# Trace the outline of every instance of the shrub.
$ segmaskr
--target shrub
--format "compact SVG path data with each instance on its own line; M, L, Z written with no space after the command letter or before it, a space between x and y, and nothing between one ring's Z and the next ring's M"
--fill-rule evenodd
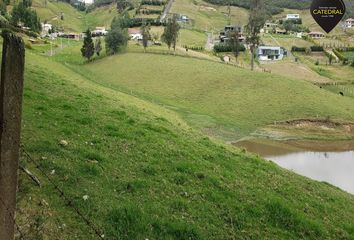
M308 50L304 47L301 47L293 46L291 50L293 52L305 52L311 50L311 52L323 52L324 50L325 49L321 46L313 45L315 46L311 46Z
M338 51L338 49L333 49L333 52L339 59L340 60L344 63L342 64L346 64L348 62L348 58L346 58L343 54Z
M223 43L218 44L214 45L214 51L218 53L221 52L232 52L232 47L230 45ZM246 50L245 46L242 44L240 44L239 51L242 52Z
M324 50L325 49L321 46L311 46L310 48L312 52L323 52Z
M191 46L185 45L183 46L186 50L187 49L195 51L203 51L204 49L204 47L200 46Z
M149 5L160 6L165 5L166 2L165 1L155 0L142 0L141 3L143 5Z
M305 52L306 50L307 49L303 47L299 47L293 46L291 50L293 52Z

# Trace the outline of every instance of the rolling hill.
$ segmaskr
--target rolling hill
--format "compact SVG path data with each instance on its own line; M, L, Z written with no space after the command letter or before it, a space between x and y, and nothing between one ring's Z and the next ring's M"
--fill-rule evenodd
M241 93L245 86L254 87L260 98L273 104L304 98L309 102L308 110L318 108L320 113L332 111L340 116L347 116L347 101L332 95L322 93L300 81L284 80L262 74L255 74L256 82L249 78L249 72L216 63L179 57L144 54L126 54L109 58L86 65L76 64L68 58L65 63L57 62L64 56L53 58L38 55L37 51L27 50L26 64L22 144L26 152L35 160L35 165L26 155L22 156L21 163L41 179L42 187L38 187L25 175L21 173L17 215L18 223L27 239L96 239L97 235L75 212L72 207L81 211L106 239L246 239L351 239L354 235L354 197L328 184L313 181L282 169L272 163L210 139L194 130L179 117L173 107L163 106L136 96L120 92L117 84L125 84L127 90L129 79L138 91L143 94L148 82L152 85L151 93L163 99L190 105L194 104L201 112L208 109L207 101L198 106L195 102L217 96L222 101L237 92L241 96L228 108L236 111L241 106L248 106L247 112L256 106L245 103L254 97L256 93ZM163 68L149 72L138 67L140 63L153 62L151 69L166 63L177 78L173 80ZM58 194L52 184L56 183L70 200L70 204ZM273 96L279 95L274 102L264 97L267 92ZM290 109L285 108L271 114L289 114ZM283 100L281 91L296 92ZM137 67L133 72L125 73L127 67ZM277 88L266 87L272 80ZM221 78L216 76L214 72L224 72ZM181 75L181 66L186 67L186 72ZM336 107L322 103L324 99ZM181 96L186 97L186 102L178 100ZM63 139L68 145L59 145ZM88 72L97 74L89 78ZM318 99L310 92L319 94ZM112 72L116 78L108 77ZM50 183L43 173L50 177ZM171 94L172 87L176 95ZM304 91L297 91L300 86Z
M283 11L284 8L297 9L301 10L305 9L309 9L312 2L312 0L297 0L295 1L291 0L264 0L267 10L270 15L277 14ZM230 0L205 0L205 1L213 4L222 5L227 5L230 3L235 6L237 6L249 9L250 5L250 1L248 0L234 0L228 1ZM347 15L349 16L353 16L354 12L354 4L352 1L348 0L343 0L346 4L347 8Z

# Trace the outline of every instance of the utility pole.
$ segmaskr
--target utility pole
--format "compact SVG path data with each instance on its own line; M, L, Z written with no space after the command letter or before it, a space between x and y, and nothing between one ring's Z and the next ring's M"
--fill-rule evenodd
M16 202L16 196L18 180L19 156L21 124L23 87L24 75L25 50L23 40L12 33L8 31L3 31L3 46L1 72L0 97L0 240L10 240L14 239L14 234Z

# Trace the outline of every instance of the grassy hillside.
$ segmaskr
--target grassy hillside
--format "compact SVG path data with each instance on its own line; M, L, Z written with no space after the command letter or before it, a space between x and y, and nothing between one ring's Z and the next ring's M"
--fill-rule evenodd
M96 8L92 11L85 15L85 22L86 26L90 26L92 28L99 26L104 26L108 28L109 28L114 17L118 15L118 14L115 3L111 5L105 6L104 7Z
M233 139L245 136L259 127L281 120L286 120L296 118L304 118L327 117L353 120L354 116L352 110L353 101L322 90L308 82L278 76L264 73L252 72L223 64L217 64L207 61L188 58L142 54L125 54L120 56L110 57L84 66L84 73L87 77L100 84L129 93L132 92L141 97L160 103L177 111L191 124L211 134L221 135L227 139ZM145 63L149 63L148 67L141 68Z
M311 5L312 1L313 0L299 0L295 1L291 0L264 0L264 2L269 14L274 14L282 12L284 8L297 9L301 10L304 9L309 9ZM228 5L230 1L232 5L241 7L249 9L250 5L250 1L248 0L230 0L232 1L226 0L205 0L208 2L213 4L222 5ZM354 12L354 5L352 1L348 0L344 0L345 3L347 8L347 16L353 16Z
M83 20L84 16L83 12L78 11L69 4L62 2L58 1L42 0L33 0L32 8L34 7L38 14L42 22L46 21L53 24L58 27L63 27L65 31L72 31L79 32L83 31L86 27ZM63 12L64 20L61 20L61 15Z
M40 0L33 0L33 6L37 12L41 20L53 24L58 27L63 27L66 32L72 31L77 32L82 32L88 28L93 29L98 26L102 26L109 27L113 18L118 15L115 5L110 5L102 7L97 8L87 13L79 11L69 4L60 1ZM64 20L61 20L61 15L63 12Z
M175 0L171 9L171 13L184 14L188 16L192 21L192 25L196 28L202 30L207 30L209 31L222 29L227 23L227 8L223 6L219 6L207 3L199 0L195 1L189 0ZM233 24L244 25L247 23L248 15L248 10L237 7L232 7L231 12L231 21Z
M107 239L330 239L352 239L354 235L354 197L326 184L316 182L279 168L274 164L214 142L192 130L172 111L89 81L85 76L71 70L65 65L28 51L26 62L23 126L22 142L29 153L39 164L39 168L48 173L53 182L59 185L70 199L72 204L88 217ZM254 74L257 82L242 80L248 79L247 72L225 66L197 60L165 56L127 54L100 61L82 68L103 75L95 80L99 83L110 80L115 89L116 83L130 80L138 92L151 85L151 93L156 93L156 86L160 85L161 99L171 99L178 103L185 101L191 103L212 97L217 100L228 99L235 91L242 95L234 102L230 102L229 110L244 106L251 99L236 90L248 86L252 96L270 104L278 102L287 106L286 100L276 96L286 89L294 93L286 98L290 103L298 95L307 100L309 106L316 106L309 93L316 90L301 82L296 82ZM34 165L24 156L20 162L38 176L43 186L38 189L25 175L21 175L18 214L19 224L27 239L96 239L92 232L62 199ZM325 101L337 106L335 113L346 115L346 101L341 100L342 108L337 97L316 92L319 96L316 100L323 103L325 112L332 108ZM159 74L138 68L125 72L127 67L139 66L142 62L157 63L150 65L152 69L160 65ZM273 92L274 101L264 95L271 80L274 85ZM168 72L161 67L164 61L176 78L172 81ZM196 108L207 109L209 100ZM255 106L249 103L248 110L255 113ZM227 109L218 102L213 103L222 110ZM59 145L60 140L67 140L68 146ZM111 72L107 66L112 66L117 71ZM109 78L109 73L113 73L118 78ZM221 78L212 72L223 73ZM182 75L180 67L187 69ZM291 109L278 109L286 113ZM225 95L218 95L223 88ZM208 90L200 88L209 85ZM300 93L297 87L303 87ZM193 66L193 71L187 66Z

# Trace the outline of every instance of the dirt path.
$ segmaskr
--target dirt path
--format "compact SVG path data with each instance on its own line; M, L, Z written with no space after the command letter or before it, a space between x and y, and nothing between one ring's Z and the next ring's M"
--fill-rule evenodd
M171 9L172 8L173 0L169 0L166 6L165 7L163 14L161 15L160 22L163 22L165 20Z
M214 46L213 35L213 33L209 32L207 32L207 41L205 47L206 50L212 50Z

